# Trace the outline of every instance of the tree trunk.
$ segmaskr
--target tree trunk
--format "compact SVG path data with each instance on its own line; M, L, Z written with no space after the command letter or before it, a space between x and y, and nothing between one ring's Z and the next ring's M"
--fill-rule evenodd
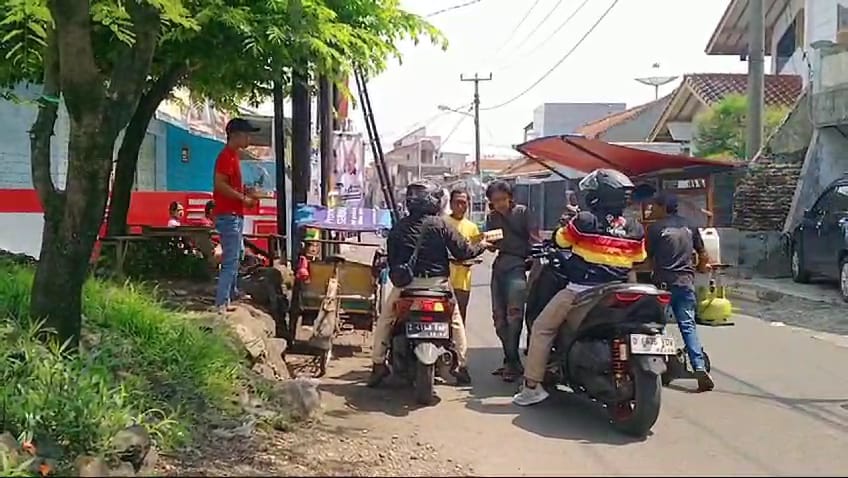
M160 24L158 12L150 4L129 2L127 9L133 21L134 44L125 46L107 80L96 64L91 34L91 7L88 0L48 0L48 6L55 22L44 61L45 71L45 97L53 90L58 94L60 85L70 121L68 148L68 170L65 192L57 192L50 179L50 138L52 131L49 107L41 107L31 134L33 181L44 208L44 222L41 250L30 301L30 316L46 319L46 325L56 331L60 340L67 341L75 348L79 341L81 328L82 291L92 251L102 223L108 191L108 182L112 168L112 154L117 133L126 126L143 92L158 37Z
M72 118L70 126L68 182L63 201L46 209L42 240L42 245L31 296L30 312L33 317L45 318L47 327L56 331L61 340L69 340L73 348L78 343L81 327L82 288L87 275L90 257L102 222L106 201L112 149L117 133L101 127L101 114L86 115L81 122Z
M141 98L125 130L121 146L117 154L114 179L108 213L108 235L121 235L127 233L127 222L129 207L137 169L139 152L145 138L149 124L153 118L158 107L167 97L187 70L179 64L170 69L153 83L148 90Z

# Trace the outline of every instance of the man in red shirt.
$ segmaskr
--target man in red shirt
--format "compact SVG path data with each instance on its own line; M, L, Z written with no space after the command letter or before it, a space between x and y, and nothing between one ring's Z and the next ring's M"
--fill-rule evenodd
M252 191L246 189L243 184L239 152L250 144L250 134L260 130L243 118L234 118L226 124L227 143L215 161L213 192L215 223L220 239L222 249L221 268L218 279L215 305L220 312L224 311L231 301L239 297L237 282L239 263L242 254L243 244L244 209L255 205L258 199Z

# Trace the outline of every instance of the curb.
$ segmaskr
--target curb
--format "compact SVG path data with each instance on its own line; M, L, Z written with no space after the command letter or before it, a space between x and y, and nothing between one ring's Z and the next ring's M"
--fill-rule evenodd
M826 299L816 300L804 295L789 294L764 287L739 283L726 284L726 292L728 299L761 304L771 304L777 302L785 297L789 297L798 300L823 304L836 307L844 307L844 303L834 299Z

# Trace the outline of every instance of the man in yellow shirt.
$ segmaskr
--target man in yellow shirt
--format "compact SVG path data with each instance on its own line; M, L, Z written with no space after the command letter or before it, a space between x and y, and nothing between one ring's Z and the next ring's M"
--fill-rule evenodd
M476 224L465 217L469 203L468 193L463 189L453 189L450 194L450 204L451 214L446 217L446 222L455 228L468 241L476 240L481 235ZM471 281L471 272L470 267L451 263L450 268L450 280L462 317L463 323L465 323L467 309L470 297Z

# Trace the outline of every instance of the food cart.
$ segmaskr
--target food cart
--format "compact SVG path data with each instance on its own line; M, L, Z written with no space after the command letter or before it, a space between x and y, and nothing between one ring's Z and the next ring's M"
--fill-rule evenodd
M658 192L672 192L679 197L680 214L700 228L711 257L718 260L712 264L716 273L700 278L698 315L700 321L714 325L730 323L730 305L724 295L724 290L720 280L720 272L728 265L726 260L720 260L721 256L715 224L715 175L742 166L733 161L667 154L610 143L577 135L557 135L534 139L514 147L521 153L547 167L547 162L552 162L587 173L599 168L609 168L618 170L630 177L638 189L652 191L643 197L634 199L631 211L646 228L653 222L649 198ZM650 280L650 269L646 262L635 267L642 280Z

